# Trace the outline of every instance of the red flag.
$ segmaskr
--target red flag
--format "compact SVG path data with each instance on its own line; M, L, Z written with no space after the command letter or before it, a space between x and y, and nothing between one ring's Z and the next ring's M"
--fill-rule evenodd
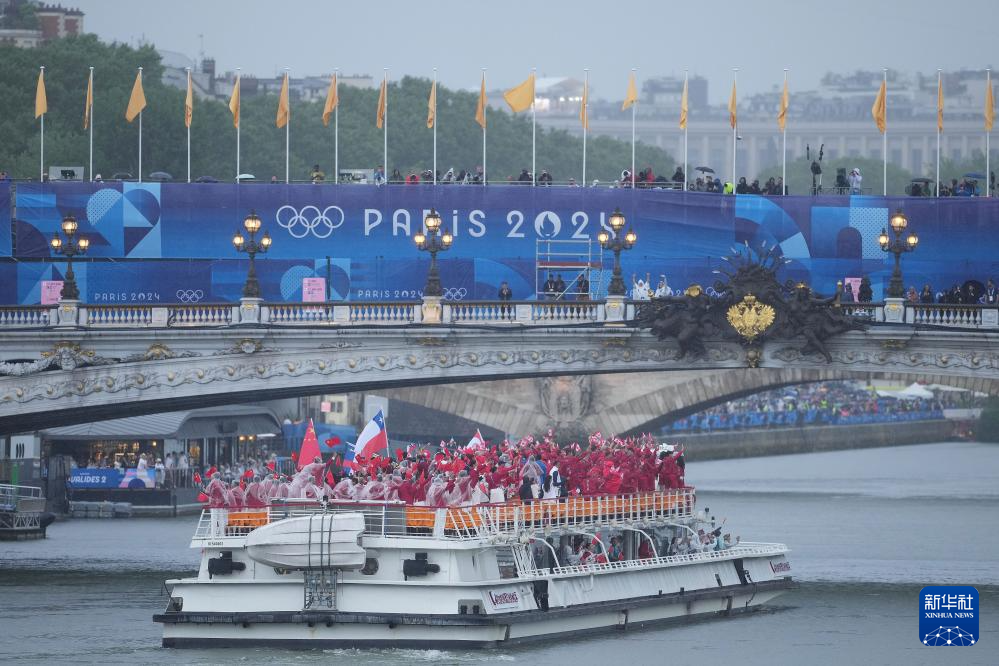
M297 461L298 459L298 453L296 452L292 452L290 455L290 456L293 461Z
M310 418L306 433L302 443L298 458L296 469L300 470L306 465L312 463L316 457L322 458L317 437L312 419Z
M273 460L267 463L266 462L266 466L269 470L274 471L276 467L276 461Z
M217 473L217 468L213 465L214 466L210 467L206 474L207 477L210 478L216 473Z
M333 436L325 440L325 444L330 447L337 445L341 443L341 439L337 436Z
M204 492L198 494L198 502L202 502L202 503L206 502L210 499L209 498Z
M200 485L202 482L202 478L200 474L196 472L195 472L193 476L193 480L195 484Z
M331 487L335 485L336 481L334 475L333 475L331 470L329 470L328 472L327 470L326 478L325 476L326 481Z
M251 478L255 475L252 469L247 469L243 474L244 479L245 478Z
M401 448L396 450L396 457L399 461L403 460L405 456L405 452Z

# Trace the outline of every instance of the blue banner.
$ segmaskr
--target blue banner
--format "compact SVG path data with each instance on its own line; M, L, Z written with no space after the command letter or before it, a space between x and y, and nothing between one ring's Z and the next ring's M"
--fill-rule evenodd
M77 468L72 470L68 483L71 488L121 488L134 489L155 488L155 470L151 469L144 470L140 473L138 469L129 469L122 471L111 468Z
M11 205L11 190L9 181L0 181L0 257L7 257L11 255L12 251L12 228Z
M446 298L494 299L500 282L508 281L516 299L533 298L545 276L537 270L536 258L549 241L571 241L596 269L590 279L596 296L604 296L613 256L600 250L595 237L618 206L639 237L635 248L621 255L625 276L650 274L654 283L663 274L674 289L695 283L711 286L722 257L742 242L775 244L789 261L785 277L805 281L828 294L842 278L869 276L878 299L890 276L893 259L879 248L877 238L894 209L903 209L920 240L918 250L904 259L905 284L941 291L971 278L983 282L998 269L990 241L999 211L999 199L945 199L856 196L796 197L730 196L662 190L505 186L386 186L87 183L29 183L16 186L15 256L28 262L0 261L0 303L37 303L42 280L61 279L65 263L31 262L52 256L47 242L65 214L74 214L91 243L87 261L74 264L83 299L92 303L237 301L248 264L232 247L231 238L251 209L257 212L274 241L270 251L256 260L266 300L300 301L302 277L327 277L333 300L391 300L420 298L429 260L411 241L429 208L437 209L456 241L439 259ZM3 218L0 210L0 256L11 256L10 232L4 245ZM571 265L555 269L570 280L579 270Z

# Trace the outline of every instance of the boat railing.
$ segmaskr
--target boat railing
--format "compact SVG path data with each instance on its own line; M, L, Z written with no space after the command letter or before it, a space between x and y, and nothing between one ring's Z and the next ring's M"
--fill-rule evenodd
M667 565L671 566L745 557L782 555L789 551L785 544L755 543L744 542L722 550L713 550L695 553L611 562L593 563L530 569L519 572L520 577L541 577L571 575L612 571L621 571L654 568Z
M244 536L254 529L278 520L321 513L361 513L365 520L365 534L370 536L425 537L459 540L515 536L525 531L548 530L571 530L608 524L646 521L659 522L692 517L695 505L695 492L692 488L625 495L562 498L524 503L515 501L499 504L483 504L460 507L439 508L406 504L402 502L338 500L324 503L307 499L274 501L266 508L227 509L208 509L203 512L194 536L194 540Z
M7 511L44 511L44 500L39 487L8 484L0 484L0 510Z

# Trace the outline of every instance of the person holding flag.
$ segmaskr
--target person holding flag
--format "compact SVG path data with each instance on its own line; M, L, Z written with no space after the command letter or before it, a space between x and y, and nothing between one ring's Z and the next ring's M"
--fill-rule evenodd
M344 459L344 468L357 469L356 459L368 460L374 454L382 450L388 451L388 441L383 413L380 409L364 428L353 445L348 445Z

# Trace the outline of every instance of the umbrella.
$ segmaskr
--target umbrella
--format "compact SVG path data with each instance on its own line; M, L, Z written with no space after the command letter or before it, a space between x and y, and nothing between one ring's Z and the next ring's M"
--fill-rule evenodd
M206 176L201 176L196 179L195 182L200 183L217 183L218 181L214 177L205 175Z
M247 173L242 173L244 174L239 174L236 178L237 181L252 180L256 180L255 175Z
M933 182L932 179L926 178L913 178L912 177L911 182L916 183L924 183L928 184Z
M964 178L973 179L984 179L987 177L985 174L974 172L970 173L967 173L963 175Z
M166 172L162 171L157 171L149 174L149 178L152 180L170 181L173 180L172 175Z
M699 166L694 169L698 171L705 173L710 173L714 174L715 172L712 168L704 166Z

